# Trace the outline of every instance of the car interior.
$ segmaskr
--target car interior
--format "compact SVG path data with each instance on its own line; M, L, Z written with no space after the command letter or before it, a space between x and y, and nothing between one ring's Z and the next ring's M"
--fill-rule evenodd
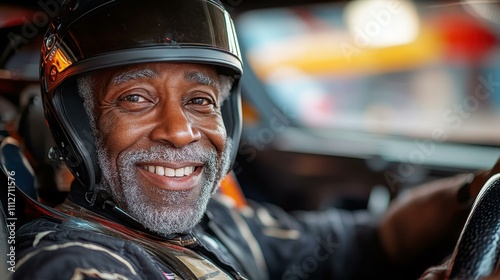
M332 206L353 209L372 207L383 211L384 205L400 192L429 180L490 167L496 162L499 152L500 134L494 128L499 118L499 100L493 85L498 72L498 32L495 23L482 18L472 5L449 5L441 1L352 1L347 3L318 3L253 9L238 15L235 19L243 55L247 59L243 89L244 128L236 170L248 195L260 199L267 199L288 209L319 209ZM391 10L390 4L398 5L398 10Z
M329 1L273 0L269 1L223 0L231 14L238 33L244 64L242 87L243 132L236 161L226 183L233 187L222 188L240 201L248 199L263 203L274 203L287 211L306 210L320 210L335 207L350 210L366 210L382 215L392 200L405 191L432 180L491 168L500 156L500 4L466 0L446 1L378 0ZM4 1L0 6L0 130L2 178L1 202L5 213L0 218L8 221L10 182L16 180L16 209L20 219L34 211L47 211L64 200L73 177L63 163L49 159L48 154L54 144L45 122L38 84L39 50L45 26L55 6L43 6L40 1L19 1ZM499 214L492 206L485 210L493 220L474 224L481 229L486 225L492 225L490 235L498 234ZM21 166L15 176L8 176L11 165ZM496 178L490 184L491 194L499 186L500 179ZM467 264L474 256L465 254L462 263ZM7 229L0 233L8 239L9 233ZM41 208L33 204L32 200L41 204Z

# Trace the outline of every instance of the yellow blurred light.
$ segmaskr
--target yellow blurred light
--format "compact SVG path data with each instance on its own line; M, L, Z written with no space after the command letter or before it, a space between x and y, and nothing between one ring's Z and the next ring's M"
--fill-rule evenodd
M381 48L358 47L348 36L340 36L331 32L310 34L306 34L299 37L283 40L254 49L250 52L248 57L250 63L259 77L265 79L285 68L295 68L301 72L309 74L335 73L346 74L352 73L356 74L363 73L383 72L406 69L422 65L439 57L443 51L443 41L437 32L431 28L421 28L419 35L411 43Z

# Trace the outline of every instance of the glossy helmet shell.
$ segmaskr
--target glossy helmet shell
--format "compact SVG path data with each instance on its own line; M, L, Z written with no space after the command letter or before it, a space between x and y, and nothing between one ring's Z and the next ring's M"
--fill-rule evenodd
M63 159L77 180L91 191L100 178L100 170L97 160L94 136L88 118L77 90L76 78L91 71L111 67L152 62L176 62L199 63L215 65L220 73L232 76L235 80L230 96L222 106L222 113L228 137L232 137L233 147L238 146L241 130L241 109L239 87L239 80L242 73L242 61L234 27L230 16L219 2L210 0L149 0L145 1L129 0L82 0L64 2L45 35L41 51L41 66L40 71L41 87L45 116L57 146L58 156ZM235 147L232 156L233 162L237 154Z

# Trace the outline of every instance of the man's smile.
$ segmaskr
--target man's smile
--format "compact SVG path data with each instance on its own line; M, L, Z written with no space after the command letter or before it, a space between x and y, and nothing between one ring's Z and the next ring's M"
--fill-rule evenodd
M189 166L175 169L161 166L147 165L143 166L140 166L144 169L161 176L170 177L182 177L191 175L194 171L196 167L194 166Z
M200 184L203 170L203 164L197 163L181 163L183 164L175 163L176 164L168 163L142 163L139 164L141 176L145 178L149 183L148 185L174 191L187 190L195 188Z

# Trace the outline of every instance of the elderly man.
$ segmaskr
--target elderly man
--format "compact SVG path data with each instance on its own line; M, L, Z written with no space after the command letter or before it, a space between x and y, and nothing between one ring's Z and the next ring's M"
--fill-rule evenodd
M241 58L231 19L219 2L211 0L95 1L70 1L64 4L47 32L42 50L41 80L46 118L57 145L52 152L53 157L64 159L76 178L69 198L53 213L24 225L17 233L18 261L13 279L360 279L402 277L397 268L406 268L448 236L457 236L471 204L458 198L477 193L488 175L480 175L470 182L470 176L464 175L432 183L394 204L386 216L379 221L364 213L350 213L333 209L319 213L298 213L293 216L275 207L252 204L242 209L235 208L230 199L216 192L221 181L229 171L236 153L240 130L239 80L242 74Z

